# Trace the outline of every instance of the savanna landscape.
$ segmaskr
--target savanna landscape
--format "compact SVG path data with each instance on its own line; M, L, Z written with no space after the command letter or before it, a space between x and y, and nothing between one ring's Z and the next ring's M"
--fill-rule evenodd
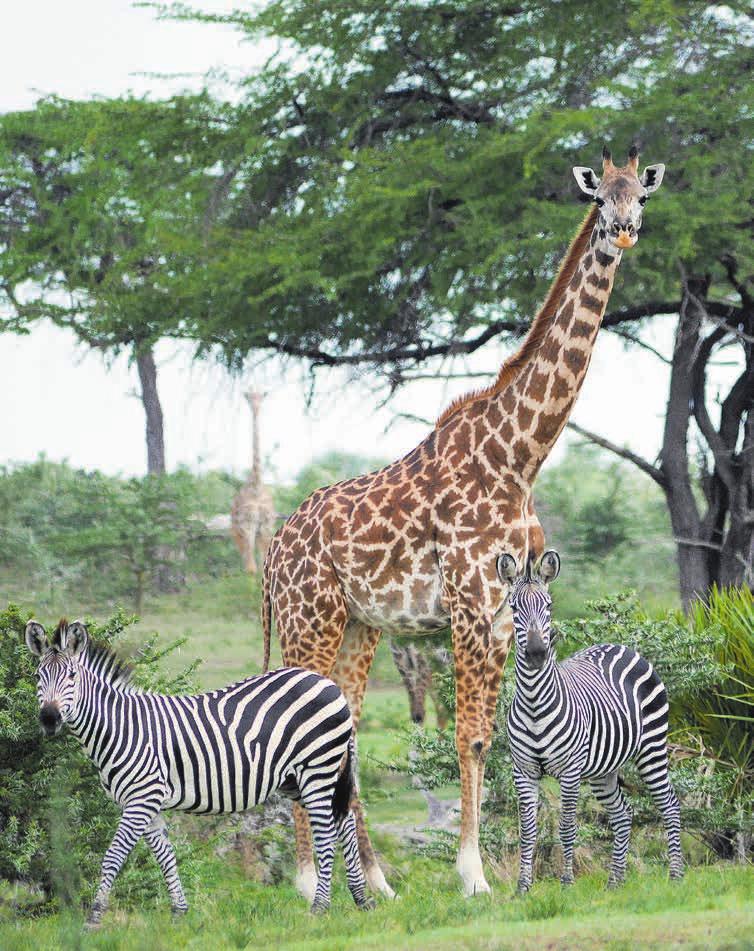
M224 36L219 58L243 51L242 68L215 60L191 79L156 69L111 94L103 61L73 96L67 85L3 104L0 114L0 332L8 347L40 344L55 378L0 382L7 441L0 441L0 948L748 948L754 944L754 295L752 16L748 4L503 4L479 0L320 3L292 0L201 8L112 2L110 14L177 43ZM368 676L358 731L358 787L372 844L395 900L373 885L375 909L355 909L337 856L331 909L314 916L301 892L290 802L278 794L241 816L166 814L190 910L174 917L161 871L143 840L126 860L99 928L86 928L102 862L120 815L70 731L43 736L27 622L38 619L51 637L59 618L83 618L92 639L131 663L136 687L173 695L213 690L263 671L265 592L272 603L272 669L303 655L280 591L288 583L293 604L317 602L307 570L339 556L310 543L332 512L315 508L314 527L295 514L313 492L387 467L398 457L406 463L334 493L369 492L394 535L368 534L385 561L348 561L350 606L365 590L386 620ZM552 649L560 661L596 643L624 644L650 660L668 692L670 778L680 801L685 878L670 881L663 825L634 765L620 771L634 818L625 885L608 888L612 835L606 815L584 784L578 800L573 886L560 884L559 783L542 780L533 886L519 893L519 817L506 715L516 687L513 654L484 714L463 613L411 589L422 607L394 618L379 599L378 577L400 578L410 524L448 491L462 529L443 538L443 509L430 544L443 565L442 597L480 611L488 675L511 628L494 565L505 550L520 573L539 571L544 547L556 548L563 566L552 586ZM130 394L142 415L136 453L120 408ZM333 674L352 706L357 694L344 666ZM203 369L201 403L182 396ZM505 516L513 483L523 520ZM58 451L58 432L84 450ZM111 423L98 427L97 403L106 404ZM74 27L94 30L94 7ZM324 637L331 616L313 624Z

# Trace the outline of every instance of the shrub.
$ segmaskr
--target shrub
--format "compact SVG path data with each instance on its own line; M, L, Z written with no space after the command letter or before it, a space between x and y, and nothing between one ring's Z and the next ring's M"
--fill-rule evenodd
M36 690L36 660L27 650L23 635L26 618L13 605L0 614L0 878L24 882L42 891L46 897L68 902L78 896L83 883L85 893L92 892L99 875L100 862L117 826L120 810L103 794L96 771L73 736L65 730L56 738L43 738L39 729ZM162 658L182 644L181 640L162 647L154 635L133 658L136 682L147 688L161 690L183 690L189 687L193 665L174 678L166 678L159 668ZM135 618L119 612L102 625L89 624L93 642L119 645ZM144 879L144 858L156 866L145 851L140 861L128 863L121 890L142 888L145 879L153 889L160 881L159 872L151 869Z

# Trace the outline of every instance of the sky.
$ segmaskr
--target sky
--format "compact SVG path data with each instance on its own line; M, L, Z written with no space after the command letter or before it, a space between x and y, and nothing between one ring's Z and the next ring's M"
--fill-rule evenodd
M318 372L312 399L310 376L300 364L272 359L233 379L220 366L192 363L190 347L166 341L156 349L169 469L182 464L197 470L224 468L241 474L250 464L250 419L243 392L250 384L267 393L262 419L263 451L268 477L286 481L315 456L336 449L388 461L410 450L427 432L426 425L402 418L402 413L433 420L450 400L483 381L433 380L413 383L384 406L376 377L364 370L357 379L340 370ZM262 64L274 48L241 43L238 33L222 25L158 22L152 10L135 8L126 0L26 0L5 10L3 55L0 61L0 112L30 108L41 95L53 93L70 98L148 93L156 97L199 86L208 69L223 69L235 77ZM107 361L78 344L70 333L42 323L27 336L0 335L0 463L30 461L43 453L49 458L111 473L142 474L146 466L143 413L138 398L136 369L123 357ZM634 349L628 352L616 337L601 333L573 420L653 459L659 448L668 380L667 367L649 353ZM493 374L509 350L493 342L466 364L470 370ZM647 339L668 355L672 347L672 317L659 319ZM238 5L238 0L205 0L202 8L223 11ZM553 462L562 456L566 435L550 458ZM574 204L574 228L580 223L582 211Z

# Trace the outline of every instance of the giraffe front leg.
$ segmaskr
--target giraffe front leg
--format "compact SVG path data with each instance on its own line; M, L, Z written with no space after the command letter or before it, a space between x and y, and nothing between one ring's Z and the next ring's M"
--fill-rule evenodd
M481 807L483 796L484 773L486 757L490 747L495 726L500 687L513 636L513 626L512 613L507 606L493 619L492 636L488 650L484 689L485 700L484 719L484 742L482 764L478 785L478 799L479 820L481 823Z
M159 865L164 876L170 897L173 914L177 916L185 913L188 909L188 904L182 886L177 868L176 856L168 835L167 825L162 815L158 815L145 831L144 836Z
M85 925L90 929L97 928L108 906L111 888L124 863L138 841L159 813L159 804L155 803L128 804L124 809L116 833L103 859L100 882Z
M469 897L491 891L484 875L479 847L480 796L484 759L490 742L486 732L486 717L484 688L489 640L489 626L485 620L464 609L456 608L452 615L456 689L456 742L461 782L461 830L457 869L462 879L464 894Z

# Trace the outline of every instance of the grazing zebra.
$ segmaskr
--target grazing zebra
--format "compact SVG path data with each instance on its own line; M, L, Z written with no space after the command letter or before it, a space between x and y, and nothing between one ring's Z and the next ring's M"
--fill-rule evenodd
M679 803L668 776L668 706L665 688L651 664L636 652L624 646L603 644L586 648L561 663L556 663L550 637L551 599L546 586L558 576L561 561L554 550L543 554L537 574L529 568L519 576L514 558L504 553L496 563L501 580L511 586L508 599L513 613L516 648L516 686L507 725L519 803L521 844L519 893L531 887L540 776L548 774L559 778L561 789L560 835L563 852L563 884L572 884L577 800L581 779L588 779L595 795L608 811L614 841L609 884L616 885L624 880L632 813L619 784L618 771L627 761L633 759L664 819L668 840L671 879L683 877Z
M240 813L263 801L275 790L304 805L311 819L319 865L319 877L311 911L318 912L329 907L334 850L338 839L342 842L350 891L359 908L371 907L359 859L355 821L349 806L354 785L352 717L340 689L329 679L301 668L282 668L224 688L192 696L170 696L142 691L130 684L130 670L107 648L91 645L84 623L60 621L50 642L41 624L29 620L25 634L30 651L41 658L38 670L38 694L41 726L48 736L56 734L66 722L98 769L103 790L123 809L116 835L104 857L100 883L87 921L95 927L106 910L112 884L136 842L144 835L164 874L174 913L184 913L188 907L177 871L176 860L161 813L169 808L198 813Z

